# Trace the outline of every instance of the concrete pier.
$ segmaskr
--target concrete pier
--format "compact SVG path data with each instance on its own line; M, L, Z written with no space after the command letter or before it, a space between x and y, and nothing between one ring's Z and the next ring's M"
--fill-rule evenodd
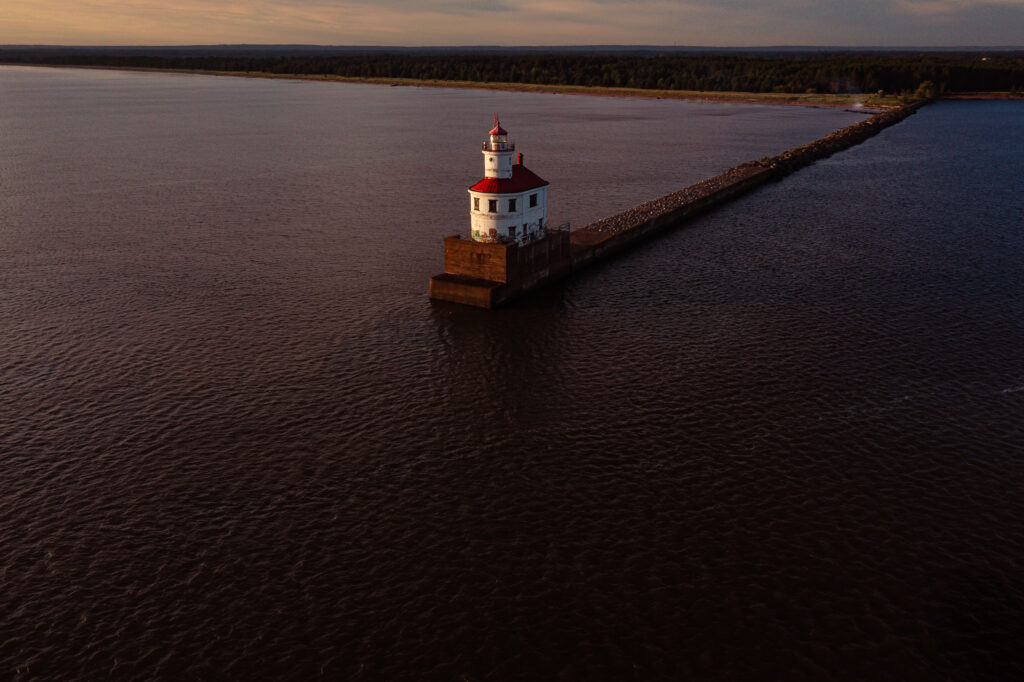
M458 234L444 239L444 273L431 278L429 293L431 298L488 308L492 308L551 281L568 275L571 269L570 235L569 230L552 230L540 239L525 245L514 243L484 243L461 238Z
M429 294L431 298L487 308L492 308L613 254L659 232L677 227L696 215L707 211L770 181L779 179L817 160L860 143L914 113L927 102L922 101L877 114L813 142L776 155L745 163L721 174L572 231L549 231L545 237L524 246L513 243L483 243L451 236L444 239L444 273L433 277L430 282Z

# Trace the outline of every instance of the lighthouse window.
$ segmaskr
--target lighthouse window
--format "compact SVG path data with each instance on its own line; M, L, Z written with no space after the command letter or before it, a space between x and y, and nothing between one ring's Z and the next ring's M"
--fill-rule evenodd
M531 208L537 206L537 196L539 196L535 193L530 195L529 200L529 205Z
M477 211L481 210L480 209L480 201L479 197L474 197L473 200L473 209Z
M515 199L509 199L508 202L508 212L512 212L516 211L516 206L517 200Z
M489 212L493 212L491 213L497 212L497 200L491 199L493 200L488 200L488 208Z

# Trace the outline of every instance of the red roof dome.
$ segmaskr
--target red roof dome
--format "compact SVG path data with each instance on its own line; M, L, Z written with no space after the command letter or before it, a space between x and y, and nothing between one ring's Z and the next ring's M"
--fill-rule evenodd
M507 135L507 131L504 130L500 125L499 118L495 113L494 120L495 126L489 133L489 135Z
M512 178L484 178L469 188L472 191L499 194L518 193L545 186L550 184L521 164L512 166Z

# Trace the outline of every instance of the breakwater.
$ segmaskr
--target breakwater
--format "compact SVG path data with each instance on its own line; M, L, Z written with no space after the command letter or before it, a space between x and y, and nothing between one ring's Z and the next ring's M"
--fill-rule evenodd
M677 227L693 217L771 181L780 179L816 161L858 144L911 115L928 102L920 101L880 113L807 144L767 157L747 162L715 176L572 231L550 231L546 237L529 244L487 244L464 239L457 235L445 238L445 272L430 279L430 298L492 308L622 250L654 234Z

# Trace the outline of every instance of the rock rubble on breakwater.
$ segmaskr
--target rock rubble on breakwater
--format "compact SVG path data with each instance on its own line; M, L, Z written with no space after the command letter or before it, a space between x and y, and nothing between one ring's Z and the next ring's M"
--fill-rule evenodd
M616 234L636 228L650 220L664 215L715 193L742 180L762 172L762 168L755 165L743 165L729 170L719 175L704 180L680 190L641 204L622 212L587 225L584 229L610 234Z
M920 101L894 109L882 112L855 124L848 126L815 141L789 150L771 157L767 157L748 163L772 170L773 178L780 178L818 160L858 144L873 136L885 128L901 121L918 110L928 101Z
M919 102L877 114L869 118L839 130L813 142L788 150L777 155L748 162L680 190L640 204L622 212L587 225L580 230L613 235L624 233L639 227L652 220L680 210L699 201L708 199L725 189L750 178L766 170L770 172L770 179L779 179L817 160L856 145L915 112L925 102Z

